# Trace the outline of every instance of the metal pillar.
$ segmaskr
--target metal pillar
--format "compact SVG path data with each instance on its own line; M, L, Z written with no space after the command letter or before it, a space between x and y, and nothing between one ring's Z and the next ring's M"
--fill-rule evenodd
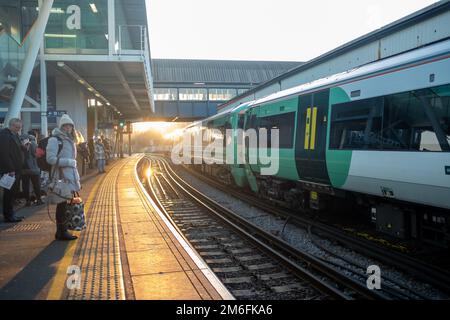
M98 126L98 106L99 108L98 102L99 101L95 100L94 113L94 134L96 137L99 133Z
M33 31L29 40L30 44L23 64L21 73L20 73L11 103L5 118L5 123L6 127L11 118L20 117L20 113L25 95L31 76L33 69L42 40L54 0L43 0L42 6L40 8L38 17L33 28Z
M115 47L116 37L115 33L116 29L115 21L115 0L108 0L108 47L109 55L111 56L115 54L116 52Z
M119 139L120 139L119 144L120 156L119 154L120 158L124 158L124 154L123 147L124 147L123 142L123 129L120 129L119 134L120 134Z
M47 74L45 58L44 37L42 37L40 48L40 80L41 104L40 108L41 114L41 137L48 137L48 127L47 108L48 110L47 102L48 98L47 93ZM43 0L39 0L39 7L42 8L42 4Z
M128 153L131 158L132 153L131 138L131 130L132 129L128 128Z

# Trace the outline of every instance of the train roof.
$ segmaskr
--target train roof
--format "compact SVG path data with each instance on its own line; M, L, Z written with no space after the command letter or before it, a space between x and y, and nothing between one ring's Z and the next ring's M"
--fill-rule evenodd
M368 64L340 73L336 74L288 89L284 90L256 100L244 103L232 109L228 109L213 116L191 124L186 129L200 124L209 121L220 118L229 114L237 112L241 112L248 109L296 95L309 92L317 91L370 75L375 74L398 67L408 65L420 61L447 54L450 54L450 39L420 48L372 63Z
M263 98L255 100L249 107L253 107L286 98L286 97L323 89L346 82L378 73L398 67L439 56L450 54L450 40L440 42L430 45L388 58L379 61L364 65L354 69L324 78L275 93Z

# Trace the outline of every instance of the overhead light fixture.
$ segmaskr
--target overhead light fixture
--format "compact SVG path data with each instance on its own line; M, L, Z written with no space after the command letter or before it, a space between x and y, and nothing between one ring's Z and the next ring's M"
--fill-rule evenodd
M205 85L205 83L203 82L198 82L194 83L194 85Z
M62 34L45 34L45 37L48 38L76 38L77 36L78 35Z
M91 92L95 91L94 90L94 89L90 87L86 88Z
M65 63L63 62L57 62L57 66L62 68L63 67L65 66Z
M81 79L80 79L77 81L81 84L85 84L85 81Z
M62 14L66 13L61 9L63 8L51 8L50 13Z
M95 3L90 3L89 5L93 13L98 13L97 7L96 7Z

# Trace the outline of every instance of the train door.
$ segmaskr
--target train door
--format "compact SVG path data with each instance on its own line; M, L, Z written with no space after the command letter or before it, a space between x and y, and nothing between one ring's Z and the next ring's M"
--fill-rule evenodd
M326 163L326 141L329 100L329 90L325 90L320 92L299 97L298 125L296 147L296 160L297 170L301 180L330 185L330 181L327 170Z

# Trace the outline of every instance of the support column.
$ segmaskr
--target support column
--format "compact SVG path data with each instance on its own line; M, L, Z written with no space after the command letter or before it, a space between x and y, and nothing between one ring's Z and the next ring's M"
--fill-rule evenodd
M32 126L31 121L31 112L22 112L21 114L21 118L23 122L22 131L22 133L27 133L30 129L31 131Z
M97 136L99 132L98 131L98 111L99 105L98 107L98 102L99 101L95 100L94 113L94 135Z
M115 54L115 50L116 36L115 34L116 30L115 20L116 22L115 15L115 0L108 0L108 39L109 55L111 56Z
M42 40L54 0L43 0L42 6L40 7L39 14L32 31L33 31L29 40L31 42L25 58L20 75L18 79L17 83L11 103L5 118L5 123L6 127L11 118L20 117L20 113L26 92L37 56Z
M40 47L40 81L41 103L41 137L48 137L48 122L47 113L48 107L47 102L48 98L47 93L47 74L45 58L44 37L42 37ZM39 7L42 8L42 4L43 0L39 0Z
M132 129L128 128L128 153L130 157L132 156L132 152L131 139L131 130Z

